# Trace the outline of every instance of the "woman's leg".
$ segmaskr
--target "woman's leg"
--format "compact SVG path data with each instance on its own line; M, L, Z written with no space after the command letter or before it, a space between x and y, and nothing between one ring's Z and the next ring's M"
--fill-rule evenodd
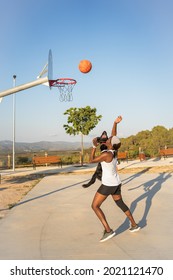
M123 211L130 221L133 228L134 227L137 225L129 209L122 199L122 196L120 195L112 195L113 199L118 207Z
M103 202L104 202L107 197L107 196L101 194L97 192L96 193L93 200L92 204L92 208L99 219L104 227L106 231L106 232L110 232L111 230L110 226L109 225L103 212L100 207Z

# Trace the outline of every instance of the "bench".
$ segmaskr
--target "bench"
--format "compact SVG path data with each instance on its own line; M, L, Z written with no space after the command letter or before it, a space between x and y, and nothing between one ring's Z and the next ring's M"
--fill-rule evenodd
M117 157L118 161L125 160L128 162L128 152L120 152L118 151Z
M169 156L173 156L173 148L169 148L165 149L161 149L159 152L160 156L162 157L163 156L165 158Z
M62 162L61 157L52 155L48 156L34 156L32 160L33 166L34 170L35 169L37 165L43 165L43 164L47 166L47 164L57 163L61 164L60 165L62 169Z

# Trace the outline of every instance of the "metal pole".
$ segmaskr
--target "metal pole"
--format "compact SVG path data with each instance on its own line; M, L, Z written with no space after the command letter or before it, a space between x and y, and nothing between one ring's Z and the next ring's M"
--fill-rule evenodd
M15 171L15 118L16 112L15 114L16 109L15 111L16 107L15 109L16 105L15 107L16 103L15 105L16 101L15 94L13 94L13 171ZM16 85L16 75L13 75L13 87L17 86Z
M14 87L10 89L0 92L0 98L8 95L13 94L20 91L36 86L42 84L47 84L49 80L48 81L48 77L43 77L45 78L40 78L34 81L21 85L20 86Z

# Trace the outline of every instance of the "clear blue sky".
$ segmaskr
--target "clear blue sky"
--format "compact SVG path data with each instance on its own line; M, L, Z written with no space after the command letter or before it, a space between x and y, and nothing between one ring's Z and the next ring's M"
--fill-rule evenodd
M169 129L173 127L172 109L173 103L173 2L168 0L51 0L47 1L43 0L1 0L0 7L0 36L1 40L0 61L0 92L13 87L13 75L17 74L16 85L27 83L35 80L47 61L48 51L52 49L53 57L54 79L62 77L70 77L78 80L73 92L73 102L60 103L59 94L55 88L50 91L48 87L42 85L20 92L16 94L16 142L53 141L80 141L80 136L70 136L66 134L62 124L67 124L67 116L62 115L69 107L84 107L88 105L97 108L97 113L103 116L98 126L84 139L89 142L94 136L98 136L105 129L110 133L113 121L120 113L123 117L123 121L119 126L118 133L119 137L125 137L147 129L151 130L154 126L162 125ZM4 97L0 105L0 140L12 140L13 120L13 95ZM94 67L89 74L81 74L78 69L78 62L83 59L90 59Z

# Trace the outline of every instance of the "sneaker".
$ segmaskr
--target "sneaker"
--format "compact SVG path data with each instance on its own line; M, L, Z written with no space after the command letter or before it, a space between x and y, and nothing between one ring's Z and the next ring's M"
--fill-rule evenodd
M115 233L112 229L109 233L105 231L104 232L103 236L100 240L100 242L103 242L113 237L116 233Z
M129 230L130 232L134 232L140 230L140 228L137 224L136 226L132 226Z

